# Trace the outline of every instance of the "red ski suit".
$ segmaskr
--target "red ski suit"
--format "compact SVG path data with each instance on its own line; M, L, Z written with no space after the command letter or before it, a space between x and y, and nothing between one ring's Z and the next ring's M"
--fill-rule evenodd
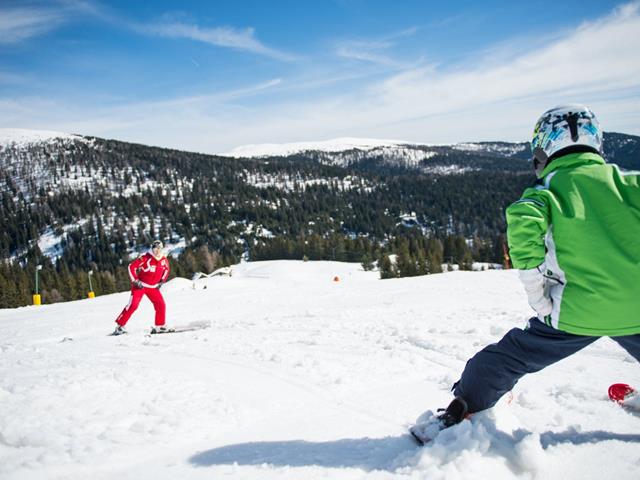
M132 284L131 296L127 305L117 318L115 322L119 325L124 326L138 307L143 295L147 296L153 304L155 309L155 325L160 326L165 324L165 318L166 306L162 295L159 289L160 285L166 281L169 275L170 269L168 260L164 256L158 259L148 252L135 260L129 264L128 269ZM133 283L137 281L141 282L142 288L138 287Z

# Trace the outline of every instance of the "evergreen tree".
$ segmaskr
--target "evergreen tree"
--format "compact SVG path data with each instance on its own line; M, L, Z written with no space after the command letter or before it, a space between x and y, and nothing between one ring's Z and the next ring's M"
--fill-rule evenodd
M415 258L411 255L408 242L404 239L402 239L397 251L396 265L398 276L403 277L417 276L418 272Z
M427 256L428 268L430 273L442 273L442 267L444 254L443 243L438 239L429 239L427 243Z
M369 253L365 253L361 258L361 264L363 268L365 271L369 271L373 270L374 266L374 261L372 257Z
M397 273L395 268L388 255L384 254L380 261L380 279L386 279L393 278L397 277Z

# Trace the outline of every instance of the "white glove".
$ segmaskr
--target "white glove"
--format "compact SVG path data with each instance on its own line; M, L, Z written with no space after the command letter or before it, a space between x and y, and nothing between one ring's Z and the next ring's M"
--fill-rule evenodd
M546 265L542 264L536 268L519 271L519 276L524 286L528 299L528 303L536 312L541 319L552 313L552 301L545 293L545 283L546 279L543 274Z

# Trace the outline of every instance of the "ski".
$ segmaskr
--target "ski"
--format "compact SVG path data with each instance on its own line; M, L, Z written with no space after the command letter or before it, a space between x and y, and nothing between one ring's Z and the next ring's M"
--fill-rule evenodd
M438 409L438 413L435 413L431 410L426 411L417 419L416 424L409 428L409 432L419 445L424 445L434 440L442 430L446 429L460 423L465 419L470 417L466 401L460 397L454 398L446 409Z
M421 415L419 422L409 428L409 432L418 445L422 446L434 440L442 430L446 428L440 420L440 419L434 412L429 410Z
M152 328L148 335L155 335L173 333L179 333L195 331L203 329L210 327L210 322L195 322L182 326L172 327L167 329L163 331L158 331L154 328Z

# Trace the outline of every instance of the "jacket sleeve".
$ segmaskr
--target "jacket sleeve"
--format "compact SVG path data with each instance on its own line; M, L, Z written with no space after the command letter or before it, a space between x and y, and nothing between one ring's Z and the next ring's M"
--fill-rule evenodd
M160 281L163 283L166 282L170 273L170 267L168 259L165 256L164 261L164 271Z
M534 268L545 262L545 245L544 240L550 223L549 200L544 190L529 188L523 194L521 199L512 204L506 209L507 229L507 235L510 255L514 268L525 270Z
M135 260L129 264L128 269L129 275L131 282L138 280L138 275L137 271L142 265L144 260L143 257L140 257Z

